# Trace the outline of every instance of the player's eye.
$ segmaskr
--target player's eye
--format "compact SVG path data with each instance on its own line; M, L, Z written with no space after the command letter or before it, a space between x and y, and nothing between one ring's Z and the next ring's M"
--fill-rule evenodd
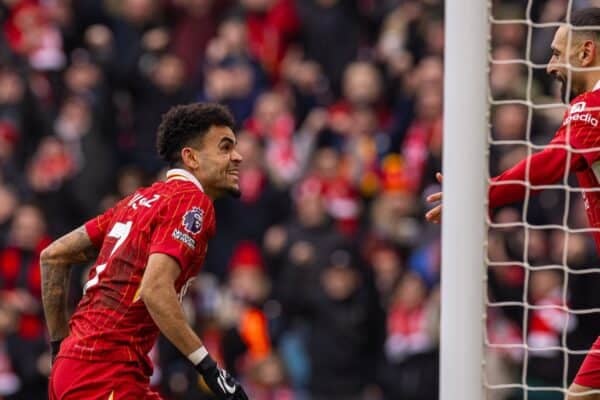
M222 151L227 152L231 151L232 147L232 144L230 142L226 142L222 144L221 145L220 147Z

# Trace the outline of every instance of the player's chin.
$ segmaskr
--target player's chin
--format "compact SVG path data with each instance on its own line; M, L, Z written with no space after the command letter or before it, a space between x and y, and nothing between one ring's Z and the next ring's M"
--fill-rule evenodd
M241 191L238 185L234 185L236 186L232 186L226 189L226 192L231 196L235 198L240 198L241 196Z

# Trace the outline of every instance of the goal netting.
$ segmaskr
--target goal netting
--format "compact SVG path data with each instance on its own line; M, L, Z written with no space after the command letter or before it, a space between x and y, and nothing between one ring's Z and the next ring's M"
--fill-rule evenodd
M484 349L483 385L486 398L496 400L521 399L563 399L572 380L588 350L600 332L600 263L587 220L581 189L572 175L566 174L562 180L551 185L533 186L528 181L520 182L526 189L525 200L520 204L504 207L490 212L487 222ZM555 31L561 24L568 23L571 13L580 7L599 6L592 1L560 0L538 1L534 0L512 1L493 1L489 9L490 34L489 49L489 93L488 176L492 177L512 166L520 160L546 148L560 125L568 103L560 94L557 85L545 72L551 55L550 47Z

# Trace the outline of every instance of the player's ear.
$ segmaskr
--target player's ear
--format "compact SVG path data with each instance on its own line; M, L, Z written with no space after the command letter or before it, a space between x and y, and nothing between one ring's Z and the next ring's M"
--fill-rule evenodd
M583 44L579 53L579 59L581 66L586 67L591 65L595 62L596 54L596 43L591 40L586 40Z
M187 166L193 169L197 169L199 166L200 161L199 159L199 155L197 151L190 147L184 147L181 151L181 155L182 163Z

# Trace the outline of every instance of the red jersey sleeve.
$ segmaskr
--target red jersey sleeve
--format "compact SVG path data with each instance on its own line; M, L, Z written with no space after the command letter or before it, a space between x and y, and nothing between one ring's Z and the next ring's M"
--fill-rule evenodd
M91 219L84 224L87 233L94 246L98 249L102 247L103 240L106 235L116 208L117 206L109 209L106 212Z
M600 148L594 148L600 144L598 131L588 123L588 117L572 117L580 114L572 112L578 103L575 103L565 115L562 125L547 148L523 160L498 176L493 178L489 188L489 207L492 209L524 200L527 184L532 186L553 184L563 179L566 173L579 171L586 168L600 158Z
M205 250L208 240L214 235L215 217L211 200L204 194L191 195L187 192L175 195L165 201L159 211L158 219L151 237L150 253L162 253L173 257L179 264L182 270L188 269L198 255Z
M95 247L99 249L101 248L104 239L111 224L114 215L117 209L130 201L133 195L130 195L121 200L114 206L103 213L91 219L84 224L87 233Z

